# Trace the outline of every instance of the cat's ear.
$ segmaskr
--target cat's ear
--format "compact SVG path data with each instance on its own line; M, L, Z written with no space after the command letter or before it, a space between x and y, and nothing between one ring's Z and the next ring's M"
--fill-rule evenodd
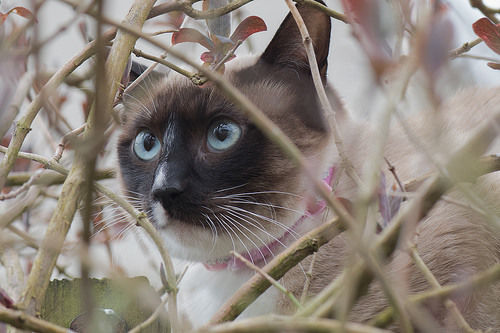
M310 70L310 68L302 38L297 25L290 12L281 25L270 43L261 57L261 59L270 64L292 68L298 70ZM331 27L330 17L323 12L311 6L304 5L299 3L296 6L304 21L312 41L319 69L323 78L326 78L327 65L327 61L329 50ZM325 4L321 1L317 1L323 4Z
M122 79L122 84L124 87L121 103L122 107L118 108L120 121L123 125L127 121L128 111L137 109L138 105L144 101L149 101L151 94L150 90L154 89L157 83L165 77L166 73L162 73L158 71L154 70L149 71L149 73L138 81L137 80L144 72L148 70L148 66L145 65L138 62L129 60L129 64L127 64L126 73Z

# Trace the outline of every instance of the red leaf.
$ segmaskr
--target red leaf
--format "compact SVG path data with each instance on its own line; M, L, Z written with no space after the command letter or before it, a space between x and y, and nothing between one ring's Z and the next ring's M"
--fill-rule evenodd
M13 308L14 302L2 288L0 288L0 304L7 308Z
M36 20L32 12L24 7L15 7L11 9L7 14L14 13L25 18L30 19L34 19L36 22Z
M491 68L496 70L500 70L500 63L488 62L487 65Z
M238 26L230 37L232 41L236 43L239 40L243 41L251 35L255 33L268 30L264 21L260 17L256 16L250 16L243 20Z
M390 52L382 26L381 17L381 6L378 1L366 0L342 0L342 6L347 17L352 26L353 32L370 60L372 66L376 73L381 74L392 62Z
M181 28L180 30L172 34L172 45L173 45L185 42L193 42L198 43L211 51L214 47L214 44L209 38L198 31L198 30L190 28Z
M474 31L492 50L498 54L500 54L500 25L496 25L487 18L482 18L473 23L472 27Z

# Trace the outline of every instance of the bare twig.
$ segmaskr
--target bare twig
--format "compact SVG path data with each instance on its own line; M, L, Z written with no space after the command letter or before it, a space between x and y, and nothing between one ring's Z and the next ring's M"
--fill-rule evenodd
M487 6L483 3L483 0L469 0L470 3L472 7L477 9L487 17L493 22L498 25L499 21L495 15L499 13L499 10L496 10L491 8Z
M444 300L453 295L472 290L477 290L486 287L491 283L500 280L500 264L496 264L487 270L479 273L475 275L471 278L463 282L451 284L443 286L439 289L434 289L414 295L409 298L410 302L416 304L420 304L426 301L435 299ZM392 322L394 313L392 308L387 308L376 317L368 323L377 327L385 327Z
M464 43L462 46L456 49L449 51L449 57L452 59L454 59L463 54L469 51L475 46L479 44L484 41L480 38L478 38L474 40L473 41Z
M429 283L434 289L438 289L442 288L441 285L420 256L416 247L415 244L409 244L410 254L414 261L416 266L423 274L426 279ZM449 310L463 331L469 333L473 333L475 332L468 324L458 309L455 303L449 299L445 299L445 305Z
M52 76L29 106L23 117L18 121L14 135L9 145L9 148L6 154L0 163L0 189L2 189L5 184L7 176L12 168L18 153L27 135L31 129L30 127L33 121L41 107L45 98L64 81L64 79L87 59L94 53L96 44L92 42L87 45L79 54L74 57Z
M0 138L4 137L19 112L21 105L25 99L33 82L35 76L33 72L26 72L20 80L10 106L5 109L1 114L0 119Z
M191 79L196 75L170 62L163 59L163 57L159 57L146 53L141 50L135 48L134 47L133 52L137 57L141 57L161 64Z
M293 0L297 3L299 3L307 5L318 9L322 11L331 17L345 23L350 23L345 15L325 6L317 1L313 0Z
M158 306L152 314L143 322L138 325L132 329L127 332L130 333L138 333L150 326L152 324L153 324L156 319L161 315L162 311L165 311L165 305L166 305L168 301L168 297L165 297Z
M314 264L315 264L317 253L313 253L312 257L308 271L306 273L306 279L304 287L301 295L300 302L302 304L304 304L306 300L308 295L312 277L313 277Z
M343 143L334 112L322 81L312 41L304 21L295 5L293 4L292 0L285 0L288 7L296 22L302 37L308 60L314 85L322 107L326 114L332 116L332 122L331 127L337 149L343 165L346 169L347 174L352 178L355 183L360 184L361 181L347 155Z
M243 262L249 268L255 271L266 279L276 288L292 301L291 302L300 310L302 306L298 299L288 290L282 285L263 270L235 251L231 251L231 254Z

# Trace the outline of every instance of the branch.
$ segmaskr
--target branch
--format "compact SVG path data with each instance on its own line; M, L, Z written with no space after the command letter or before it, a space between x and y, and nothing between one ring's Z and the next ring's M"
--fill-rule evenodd
M248 3L254 0L235 0L224 6L214 9L202 11L194 9L192 6L192 4L200 0L190 1L181 1L176 2L181 3L182 8L181 9L184 13L192 18L197 19L206 19L215 18L224 15L237 9Z
M46 186L59 185L63 184L67 176L62 174L49 171L44 171L33 183L32 185L42 185ZM15 186L21 186L25 183L32 177L33 173L31 172L11 172L7 179L6 186L12 187ZM95 180L98 180L114 178L116 177L116 173L114 169L105 169L103 170L97 170L95 176ZM0 147L0 149L4 147Z
M85 149L79 149L76 154L73 166L63 186L58 204L48 226L44 237L34 262L20 306L30 313L36 313L40 306L65 238L82 197L81 187L86 185L88 173L86 167L88 163L87 155ZM136 39L134 36L118 33L107 61L106 70L107 79L110 85L106 90L106 96L100 105L106 108L101 109L98 116L109 117L111 106L127 61ZM142 27L155 0L141 1L137 0L131 8L125 21L134 26ZM92 143L88 140L95 132L99 133L99 127L106 124L99 123L95 124L95 112L91 111L87 123L87 128L84 134L84 143ZM54 81L56 87L71 70L67 70L53 76L49 82ZM87 58L81 56L66 65L72 70ZM82 53L87 56L92 54L98 41L89 44L86 48L87 52ZM39 105L35 104L30 110L35 110L29 113L32 117L28 119L30 124L39 109ZM99 38L99 43L106 40L112 32L108 32ZM53 85L46 84L43 88L51 87ZM42 93L36 97L41 100ZM15 152L15 156L19 150L20 145ZM27 127L23 123L22 128Z
M290 10L290 11L296 22L300 32L306 52L314 85L318 95L322 107L326 115L332 115L332 122L331 126L336 146L343 165L346 169L347 173L353 180L356 184L360 184L360 179L356 172L345 151L340 133L334 112L328 97L326 93L318 66L313 44L304 21L295 5L292 2L292 0L285 0L286 3ZM340 101L339 105L343 105Z
M322 11L331 17L338 20L348 24L350 23L345 15L334 10L314 0L294 0L296 3L305 4L305 5L313 7Z
M328 319L306 318L295 318L280 316L266 316L264 317L256 317L234 322L227 323L212 327L203 328L198 332L203 333L223 333L236 332L240 333L267 332L271 333L288 332L307 332L311 333L330 332L369 333L389 333L389 331L379 329L360 324L347 322L346 323L336 320Z
M453 295L470 292L470 290L475 290L483 288L489 284L500 280L500 264L496 264L487 270L477 274L473 277L463 282L446 285L439 289L435 289L417 294L410 297L410 302L414 304L420 304L426 301L438 299L439 300L445 300ZM389 307L372 320L371 320L369 324L377 327L385 327L392 322L393 316L393 309Z
M496 10L491 8L487 6L483 3L483 0L469 0L470 3L472 7L477 9L479 10L494 23L498 25L499 21L495 16L495 14L499 14L500 10Z
M294 267L307 256L315 252L322 246L339 234L342 230L337 217L329 222L311 231L296 241L283 252L278 255L269 263L261 269L275 279L279 279L285 275L290 269ZM215 324L233 320L260 295L272 285L266 278L259 274L255 274L252 278L245 283L217 312L210 320L210 324Z
M40 92L31 103L23 117L17 122L15 131L7 152L0 163L0 190L4 187L8 174L11 170L18 153L27 135L31 130L30 126L43 104L43 100L49 96L51 92L57 88L64 80L64 79L78 67L95 52L96 42L91 42L78 54L65 64L62 68L57 71L43 87Z
M62 327L40 319L29 315L23 312L15 310L11 310L0 307L0 322L8 323L10 325L20 329L33 331L41 333L75 333L75 332L67 328Z
M34 78L34 73L30 72L26 72L22 77L19 82L11 103L3 112L0 117L0 138L3 138L9 129L11 125L19 113L22 102L24 101L32 85Z
M303 308L301 304L294 295L276 280L274 279L262 269L251 262L240 254L234 251L230 253L240 260L250 269L255 271L259 274L266 279L276 288L292 301L292 303L299 309Z
M462 54L467 52L471 50L474 47L484 41L480 38L478 38L474 40L473 41L464 43L462 46L453 50L449 51L449 56L452 60L456 58Z
M168 297L165 297L152 314L143 322L138 325L132 329L127 332L130 333L139 333L154 323L154 322L160 315L165 309L165 306L168 300Z

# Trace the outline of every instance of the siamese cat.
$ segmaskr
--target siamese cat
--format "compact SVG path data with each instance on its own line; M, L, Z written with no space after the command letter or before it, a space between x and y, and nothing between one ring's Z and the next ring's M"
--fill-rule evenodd
M127 118L117 147L122 180L127 194L135 197L162 235L171 254L178 258L193 262L179 285L179 306L185 319L193 328L205 324L217 310L254 272L232 256L229 251L238 252L256 265L263 266L301 235L321 224L330 213L316 201L308 179L244 114L211 85L195 86L186 78L172 73L144 92L130 97L125 102ZM341 162L332 138L328 114L324 114L318 100L302 40L294 20L289 14L261 56L234 60L228 63L224 75L288 135L338 196L352 200L356 198L358 187L341 169ZM419 223L412 238L422 258L442 285L462 281L500 261L500 230L489 222L476 210L441 200L427 217ZM446 162L446 156L466 142L474 131L500 111L500 89L467 91L446 103L438 111L419 115L408 122L414 135L426 146L440 153L436 158ZM395 167L402 182L407 182L437 170L429 158L409 140L406 131L393 125L384 155ZM460 294L451 297L472 328L500 330L500 283L493 283L477 292ZM319 250L316 256L308 296L315 295L341 272L347 261L356 259L350 254L349 237L341 234ZM337 119L348 158L360 175L363 171L365 159L378 132L368 124L359 123L340 113ZM330 17L315 9L297 4L312 39L319 68L325 85L331 26ZM396 251L386 269L390 277L404 280L410 293L431 288L405 251ZM291 313L293 309L287 298L271 288L242 313L241 317L272 313ZM386 298L375 282L367 294L358 301L351 313L350 320L364 322L389 305ZM495 217L500 216L500 178L497 172L480 178L472 187ZM458 325L441 302L425 308L442 332L459 332ZM306 260L283 277L282 284L299 297L302 292L310 259ZM392 189L394 176L385 168L381 172L388 194ZM499 153L500 149L497 139L489 151ZM466 200L455 194L455 200Z

